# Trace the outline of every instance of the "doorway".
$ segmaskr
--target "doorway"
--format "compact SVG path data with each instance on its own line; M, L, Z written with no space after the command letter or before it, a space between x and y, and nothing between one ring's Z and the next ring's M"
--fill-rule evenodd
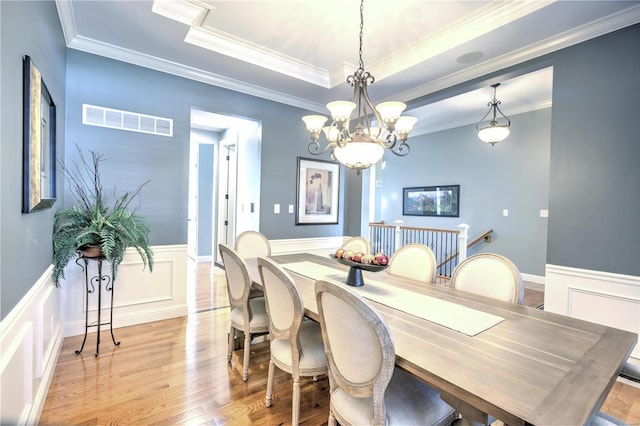
M196 291L195 286L198 280L202 281L203 275L208 275L212 281L215 273L222 273L214 267L219 260L218 243L233 245L236 235L248 229L259 229L261 142L261 123L250 119L219 114L192 108L189 161L188 230L187 252L189 265L188 287L188 296L194 295ZM204 272L205 267L209 273Z

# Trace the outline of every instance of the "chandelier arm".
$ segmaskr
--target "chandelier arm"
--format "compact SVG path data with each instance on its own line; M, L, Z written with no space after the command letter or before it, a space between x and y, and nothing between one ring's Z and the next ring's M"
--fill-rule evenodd
M480 130L479 126L483 123L485 122L485 118L493 111L493 108L492 103L489 103L490 108L485 114L480 121L476 124L476 128L478 131Z
M316 140L309 143L308 148L309 153L313 155L319 155L324 153L331 149L335 148L336 144L334 143L329 143L323 148L325 149L321 149L320 143Z
M503 118L507 120L507 127L511 126L510 125L510 120L501 110L498 105L500 103L499 101L497 105L496 103L495 109L501 114ZM495 115L495 111L494 114L494 120L497 121Z
M390 151L394 154L398 156L406 156L410 151L410 147L408 143L404 140L400 140L400 143L395 146L395 147L390 149Z

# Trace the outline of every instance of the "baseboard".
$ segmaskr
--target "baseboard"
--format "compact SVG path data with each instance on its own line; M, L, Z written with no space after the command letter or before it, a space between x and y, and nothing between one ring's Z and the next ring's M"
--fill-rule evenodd
M521 273L522 280L525 281L543 285L545 285L545 281L546 281L544 276L534 275L525 273Z

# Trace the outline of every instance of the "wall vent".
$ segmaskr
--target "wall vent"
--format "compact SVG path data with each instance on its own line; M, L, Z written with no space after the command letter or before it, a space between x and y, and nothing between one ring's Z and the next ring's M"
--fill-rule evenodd
M173 119L142 114L92 105L87 104L83 104L83 114L82 123L86 125L111 128L152 134L171 137L173 136Z

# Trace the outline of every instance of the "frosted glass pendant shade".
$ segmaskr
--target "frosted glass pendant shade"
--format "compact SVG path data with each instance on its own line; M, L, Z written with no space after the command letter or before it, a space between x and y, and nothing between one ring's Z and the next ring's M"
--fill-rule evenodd
M406 134L410 133L413 127L418 119L414 117L408 116L401 116L396 123L395 127L397 132L400 134Z
M351 168L367 168L381 160L384 153L384 148L379 144L372 142L355 142L351 141L343 147L336 147L334 150L334 155L339 162Z
M327 107L331 113L333 119L337 121L347 121L349 118L356 105L355 103L348 101L336 101L326 104Z
M493 126L489 126L479 130L478 133L478 137L483 141L487 143L494 143L501 142L509 136L510 132L509 128L505 126L499 126L495 125Z
M319 133L322 129L324 125L327 120L327 117L318 115L310 115L302 117L302 119L306 126L308 131L313 132Z
M405 109L406 105L401 102L391 101L381 103L376 106L376 110L380 113L381 116L384 121L391 120L395 120L399 118L401 114Z

